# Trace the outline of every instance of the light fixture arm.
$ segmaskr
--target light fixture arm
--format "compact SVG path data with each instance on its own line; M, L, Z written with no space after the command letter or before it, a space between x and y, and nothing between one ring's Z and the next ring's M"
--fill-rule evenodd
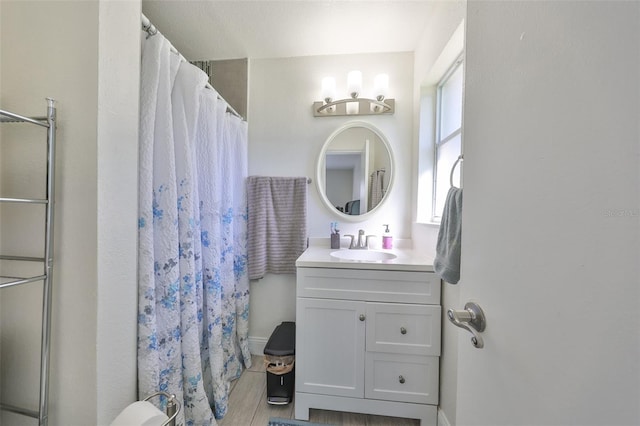
M331 76L323 77L321 86L323 102L314 102L313 107L313 112L315 117L339 116L351 116L393 114L395 109L395 99L386 99L389 86L389 76L386 74L378 74L374 80L374 87L375 99L361 98L359 96L362 90L362 71L354 70L348 73L347 78L347 92L351 98L335 100L336 85L335 78Z
M383 114L387 115L395 113L395 99L380 99L382 100L363 98L348 98L327 102L318 101L313 103L313 112L315 117L339 116L378 115ZM347 113L346 105L353 102L359 102L359 108L358 113L352 114Z

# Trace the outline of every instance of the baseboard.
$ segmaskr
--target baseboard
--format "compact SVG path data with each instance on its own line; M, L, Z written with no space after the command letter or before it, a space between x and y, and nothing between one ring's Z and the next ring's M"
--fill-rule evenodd
M249 339L249 347L251 355L260 355L260 356L264 354L264 349L269 338L257 337L249 336L248 341Z
M438 407L437 418L437 425L440 426L451 426L451 425L443 411L442 411L440 407Z

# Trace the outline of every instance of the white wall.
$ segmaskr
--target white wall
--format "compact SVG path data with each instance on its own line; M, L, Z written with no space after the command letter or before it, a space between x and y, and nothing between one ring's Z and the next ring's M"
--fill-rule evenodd
M388 223L395 238L411 238L411 196L413 106L413 53L380 54L345 55L251 60L249 68L249 173L255 175L286 176L307 176L313 178L308 194L308 231L310 237L329 237L330 222L338 220L321 202L315 183L316 160L325 141L334 130L352 119L345 117L313 118L312 103L320 99L320 82L323 77L333 75L337 82L337 92L346 94L346 74L353 69L362 70L364 91L372 87L375 74L385 72L390 76L390 97L396 99L396 113L391 116L375 116L357 117L371 123L385 133L393 149L396 161L396 178L390 197L373 218L361 223L340 223L342 234L356 232L361 227L371 234L381 236L384 223ZM295 319L295 277L291 275L269 275L263 279L251 283L250 337L267 339L274 327L282 321Z
M72 412L81 423L95 423L97 398L95 369L96 365L95 337L96 325L96 279L97 269L96 242L97 234L96 164L97 57L96 53L98 4L93 2L77 3L62 3L2 2L2 107L34 116L44 111L44 96L58 99L58 178L57 183L53 287L50 410L51 424L62 424ZM41 230L21 222L26 235L23 240L38 241ZM37 302L23 305L33 318L38 318L41 307ZM20 392L23 388L20 384L20 372L8 382L2 382ZM2 215L2 228L13 226L18 217ZM34 345L27 353L31 358L39 352L39 343ZM31 153L35 154L44 146L30 145ZM2 248L14 248L13 242L7 242ZM2 173L11 175L6 163ZM78 392L78 383L83 383L83 392ZM14 422L18 420L5 417L6 422ZM30 374L38 375L36 367ZM21 186L26 187L31 182L24 182ZM48 31L34 30L45 27ZM10 346L2 349L10 352ZM33 402L21 400L15 403ZM20 303L14 298L12 304Z
M430 188L421 187L418 194L417 179L418 161L425 162L426 158L433 155L432 144L424 143L425 135L419 135L418 130L428 132L433 139L435 128L434 118L435 104L435 85L463 46L463 23L466 13L466 1L440 2L434 8L433 13L426 22L426 28L420 43L415 51L414 72L414 156L413 220L412 235L415 248L434 253L439 226L416 222L417 202L418 196L431 197ZM459 302L458 298L459 288L454 285L443 283L442 288L443 323L442 330L442 348L440 362L440 417L444 416L451 425L456 423L458 337L459 333L455 328L449 326L445 311L449 308L458 309ZM420 100L424 92L431 94L429 101L421 104ZM431 182L431 176L426 176L428 186ZM420 120L421 115L427 120Z
M136 399L137 297L137 245L138 155L140 48L140 1L101 1L99 12L99 49L97 177L97 205L98 223L97 246L98 266L96 351L97 393L97 425L109 424L123 408Z
M50 425L104 424L111 420L111 413L135 395L135 382L132 373L135 369L135 278L136 206L137 83L139 79L139 2L69 1L51 2L18 1L1 3L1 67L0 106L28 115L43 115L45 96L58 100L58 134L54 273L50 397ZM34 183L30 176L40 176L41 167L12 167L8 160L22 154L37 154L44 146L43 138L29 137L29 141L39 140L39 146L30 142L22 147L3 143L17 132L13 129L2 132L2 189L17 193ZM0 225L3 230L2 248L37 252L39 229L29 227L21 214L3 210ZM29 373L25 385L21 370L12 377L2 376L5 395L15 395L15 403L28 403L30 408L37 407L37 390L35 400L29 386L38 384L36 367ZM38 330L40 303L18 304L25 295L7 295L3 289L2 304L23 307L26 319L16 325ZM20 355L30 360L39 353L39 342L31 340L28 347L20 347ZM5 417L6 424L31 424L23 417ZM3 344L3 352L14 353L19 341ZM3 339L15 331L4 327L8 322L3 318ZM26 230L24 235L4 233L20 227ZM27 293L33 291L26 285L21 291Z

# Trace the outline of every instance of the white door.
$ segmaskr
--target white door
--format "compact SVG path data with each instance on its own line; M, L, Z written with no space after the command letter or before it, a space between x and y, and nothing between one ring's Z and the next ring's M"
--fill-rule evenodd
M638 265L640 261L640 2L468 2L467 7L464 127L464 178L462 267L459 309L468 301L475 301L483 308L487 319L483 350L471 347L470 334L459 328L456 425L640 425L640 275Z

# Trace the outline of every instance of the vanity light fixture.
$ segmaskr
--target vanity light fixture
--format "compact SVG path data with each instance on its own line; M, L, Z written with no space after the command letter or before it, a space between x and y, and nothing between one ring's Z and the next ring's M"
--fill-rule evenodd
M332 77L324 77L321 84L321 94L324 101L318 101L313 103L313 111L315 117L339 116L354 116L388 114L393 114L395 109L395 99L387 99L388 92L389 78L387 74L380 74L375 77L374 82L374 93L375 99L365 98L360 97L362 90L362 72L355 70L348 73L347 78L347 90L350 97L344 99L334 100L336 93L336 80Z

